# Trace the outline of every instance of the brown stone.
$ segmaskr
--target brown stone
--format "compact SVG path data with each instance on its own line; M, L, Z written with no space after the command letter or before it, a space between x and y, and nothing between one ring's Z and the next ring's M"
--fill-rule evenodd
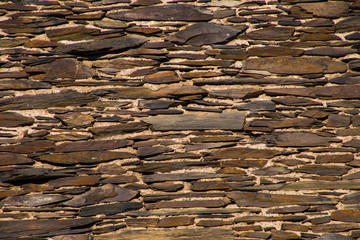
M16 127L28 125L32 125L34 123L34 119L33 118L24 116L20 114L11 112L1 112L0 115L0 127Z
M225 194L221 192L203 193L197 193L191 192L189 193L174 193L158 194L154 194L144 195L144 202L157 202L165 200L171 200L183 198L214 198L223 197L226 195ZM154 215L186 215L201 214L206 212L207 211L210 213L215 213L217 209L207 209L205 210L203 209L199 211L199 209L186 209L182 210L178 210L178 213L174 210L149 211L149 213L138 213L131 216L151 216L151 212ZM162 212L167 214L161 214L161 212Z
M140 181L135 177L137 176L129 175L117 175L119 176L115 176L109 177L105 179L100 181L102 183L122 184L126 183L130 183Z
M230 149L225 149L217 151L212 155L217 159L242 159L253 158L258 159L260 158L269 159L280 154L281 154L281 152L274 150L264 149L260 149L240 148L228 148Z
M237 223L241 222L245 222L249 224L257 222L282 221L295 221L293 222L302 221L304 220L308 217L301 215L288 215L272 217L264 216L260 216L257 215L253 216L246 216L235 218L234 222Z
M180 216L176 216L172 217L166 217L160 220L156 226L156 227L165 228L181 226L186 226L193 225L194 223L194 217Z
M221 90L210 91L209 93L209 97L217 98L221 98L240 99L244 99L257 97L262 94L262 90L255 88L241 88L237 89L233 89Z
M210 220L205 219L204 220L200 220L196 225L196 226L209 227L213 227L227 225L231 225L232 223L232 221L217 220L209 219Z
M310 227L314 233L322 233L322 232L326 233L343 232L355 229L359 229L360 227L360 225L356 223L340 223L336 224L325 224L313 225Z
M0 152L5 152L20 153L27 154L37 152L41 152L46 151L50 149L54 146L54 142L45 140L37 140L39 141L26 142L21 144L4 146L0 146Z
M11 79L13 80L1 80L0 83L0 90L19 90L38 89L47 89L51 88L51 85L47 83L43 82L27 80L15 79Z
M285 74L304 74L327 73L332 73L345 72L347 69L346 64L341 62L331 60L327 58L298 57L282 56L284 57L255 58L247 59L245 63L245 70L258 70L269 71L270 73Z
M91 115L87 115L78 113L68 113L64 114L58 114L54 116L59 119L67 126L71 128L76 128L90 126L95 120Z
M360 210L338 210L331 213L331 219L336 221L349 222L360 222Z
M0 166L13 165L29 164L33 164L34 162L34 160L26 157L22 155L14 153L0 153Z
M101 127L95 127L89 128L89 131L95 135L103 136L104 135L113 135L126 133L135 132L140 132L144 130L148 129L148 124L147 124L143 122L132 122L130 123L120 124L107 126Z
M304 98L292 97L279 97L275 98L272 98L272 101L279 104L291 106L307 106L322 105L322 103Z
M158 63L158 61L147 59L125 59L127 60L121 59L114 59L116 60L106 61L97 61L93 63L94 68L95 67L104 68L111 68L120 70L127 69L131 69L137 67L141 67L157 65Z
M91 138L92 138L92 134L86 131L82 131L74 129L66 131L66 130L53 131L48 135L46 135L46 139L54 141L76 141L87 140Z
M227 26L214 23L210 23L202 22L203 23L198 23L190 26L182 30L175 34L171 41L176 43L185 44L189 44L195 46L201 46L207 44L211 44L216 43L225 42L234 37L241 31L237 29L229 26Z
M291 172L291 170L287 168L279 166L272 166L268 167L260 169L253 171L253 174L258 175L270 176L275 175L286 174L290 172Z
M294 28L286 27L267 27L269 28L265 28L257 30L252 31L246 34L249 38L256 40L273 40L277 41L282 40L289 40L293 34L295 30Z
M254 47L249 49L248 52L250 56L268 57L287 56L292 56L294 57L299 56L303 54L304 50L300 49L289 48L277 47L268 46L266 47Z
M342 40L336 35L324 33L312 33L310 34L302 34L300 38L300 40L304 42L309 41L327 41ZM312 47L320 46L324 46L324 44L316 45L317 44L311 46L314 46ZM326 44L325 45L326 47Z
M160 115L144 119L144 121L152 125L151 128L155 130L161 131L182 130L204 130L213 129L236 130L240 130L243 128L244 120L244 114L239 112L223 112L225 113L205 114L187 114L172 116L164 115Z
M44 109L54 107L62 107L78 105L84 104L95 101L98 97L84 93L80 93L75 91L70 90L68 91L63 91L58 93L48 94L26 95L19 96L11 98L0 99L0 111L7 110L16 110L39 109Z
M354 53L356 51L355 49L341 48L324 47L322 48L315 48L310 50L306 50L305 53L305 55L321 56L340 57L346 56L346 55Z
M153 147L141 147L138 149L137 156L141 158L149 157L172 151L174 149L168 148L170 147L160 146L155 146Z
M81 152L60 153L56 153L45 155L40 156L39 160L46 162L63 165L88 164L104 162L118 159L131 158L135 156L131 154L126 152L121 152L99 151L83 151Z
M301 3L296 5L300 7L302 7L301 8L317 17L332 18L337 18L346 16L348 12L349 8L349 4L346 2L318 2L314 3Z
M265 232L260 232L254 231L256 232L251 231L249 232L244 232L240 234L240 237L243 237L253 239L268 239L271 235L271 233Z
M159 84L172 83L178 82L182 80L181 79L175 72L169 71L162 71L164 72L159 72L152 74L148 75L145 77L144 77L143 81L147 83Z
M232 175L230 174L224 174L208 173L194 172L190 172L188 173L161 174L145 175L143 177L143 181L146 183L162 182L171 181L179 181L196 180L200 179L228 177Z
M337 32L349 32L353 31L360 30L360 24L359 26L360 21L360 17L358 16L353 16L340 21L335 24L335 28Z
M341 198L341 203L346 204L358 204L360 200L360 193L356 192L358 193L354 193L346 195L345 196ZM348 180L352 180L352 178L351 178Z
M99 151L110 150L125 147L131 143L131 141L127 140L101 140L99 141L82 141L67 143L63 143L59 145L56 145L54 149L56 153L57 152L69 152L90 151Z
M155 227L159 221L159 218L127 218L129 219L125 219L126 225L132 227L147 227L145 228L151 227Z
M25 78L29 77L29 74L25 73L27 72L21 71L12 72L8 71L10 72L0 72L0 79L7 78Z
M158 163L145 163L130 170L143 173L166 172L169 172L183 169L188 167L195 166L217 166L220 164L209 161L183 161L181 162L174 162L168 163L170 162ZM145 160L153 160L148 158Z
M284 223L281 225L281 229L284 230L289 230L301 232L306 232L310 229L307 226L298 224L288 223Z
M351 117L350 116L334 114L329 114L328 119L326 126L329 127L348 127L350 124Z
M226 182L220 181L205 181L203 182L192 182L191 184L191 188L189 188L193 191L201 191L218 190L227 190L230 188L228 184Z
M315 163L319 164L320 163L344 163L349 162L354 160L354 155L352 154L329 154L325 155L320 155L316 156L316 158Z
M316 205L321 204L332 203L331 199L326 197L303 195L276 194L258 193L249 192L237 191L227 193L227 196L236 201L236 204L240 207L270 207L286 205Z
M315 174L323 176L340 176L345 174L351 169L350 167L340 166L333 166L329 165L329 166L317 164L313 165L308 165L302 166L293 170L296 172L298 172L311 174Z
M301 239L303 238L299 235L293 232L281 231L277 230L273 230L272 229L271 234L272 239L277 240L284 240L297 239Z
M119 213L127 212L128 211L137 210L143 207L143 205L139 202L128 202L124 203L116 203L101 205L86 207L81 208L79 214L81 217L94 216L102 214L105 215L113 215Z
M309 147L324 146L328 146L333 139L328 137L323 137L316 134L311 133L307 132L283 132L285 133L281 133L277 134L276 138L275 143L277 146L286 147Z
M296 213L300 213L305 211L310 208L307 206L297 206L293 207L287 207L277 208L271 209L266 212L269 214L283 214ZM294 230L292 229L285 229L281 228L284 230Z
M54 240L88 240L90 238L90 234L73 234L69 235L65 235L55 236L51 238Z
M113 12L107 14L106 16L113 19L120 20L130 21L139 20L144 20L167 21L207 21L213 18L212 12L206 9L184 4L172 4L170 5L149 6L145 7L137 8L127 11Z
M146 204L145 207L147 210L166 208L196 208L203 207L208 208L225 207L229 202L230 201L222 200L194 200L190 201L163 201L155 203Z
M151 184L151 186L150 187L155 190L167 192L175 192L179 190L183 189L184 185L179 183L167 182L163 183L157 183Z
M61 195L53 194L32 194L34 195L13 196L7 198L1 201L0 204L2 206L18 206L35 207L50 204L61 202L71 199L69 197Z
M300 118L296 118L294 119L274 120L256 120L250 123L250 127L265 127L273 129L286 128L293 128L291 127L298 128L307 128L311 127L314 128L317 124L318 126L319 122L313 119Z
M110 21L102 20L100 21L94 21L94 26L102 28L115 29L122 29L127 27L128 26L125 22L119 21Z
M51 180L47 183L51 186L54 187L73 186L89 186L97 184L101 177L94 175L91 176L83 176L69 177L61 178L53 180Z
M87 28L84 26L76 26L72 27L58 28L56 29L46 30L46 34L48 38L49 38L53 41L59 41L63 40L76 41L90 39L94 37L92 36L98 34L101 32L97 29L93 28Z
M253 167L260 168L264 167L268 161L266 160L231 160L229 161L224 161L220 163L220 166L223 167L232 167L245 168L249 168Z

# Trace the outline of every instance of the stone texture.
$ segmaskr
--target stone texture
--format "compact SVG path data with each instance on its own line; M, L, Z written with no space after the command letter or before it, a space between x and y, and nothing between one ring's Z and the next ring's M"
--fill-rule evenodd
M359 16L353 16L355 17L350 17L340 21L335 24L335 29L339 32L349 32L357 30L359 30L360 28L359 26L360 18Z
M315 174L323 176L340 176L345 174L351 169L350 167L334 166L329 166L317 164L315 165L306 165L295 169L295 172L300 172L304 173Z
M13 165L29 164L33 164L34 162L34 160L26 157L22 155L14 153L0 153L0 166Z
M284 147L288 146L299 147L324 146L328 146L333 139L328 137L323 137L312 133L298 132L285 132L277 135L276 138L275 142L277 146L281 146Z
M260 159L262 158L269 159L280 154L282 154L281 153L275 150L261 149L239 148L228 148L230 149L225 149L214 152L214 157L217 159L244 159L251 158Z
M245 63L245 70L258 70L267 71L271 73L280 74L300 74L298 75L307 74L330 73L346 72L347 68L345 63L331 60L327 58L296 57L283 56L281 57L255 58L247 59Z
M142 204L138 202L127 202L125 203L116 203L101 205L86 207L81 208L79 214L83 217L100 215L101 214L107 215L111 215L128 211L137 210L141 208L142 208Z
M107 14L107 17L118 20L132 21L135 20L144 20L167 21L207 21L213 18L212 12L206 9L202 8L195 7L191 5L183 4L178 4L174 5L152 6L133 9L134 10L115 12Z
M345 222L360 222L360 211L358 210L338 210L331 213L331 219L333 220Z
M246 35L252 39L259 40L276 40L274 41L288 40L290 39L294 32L294 28L284 27L267 27L269 28L265 28L257 30L252 31L248 33Z
M48 184L53 187L73 186L89 186L97 184L100 179L100 177L95 175L91 176L83 176L69 177L61 178L49 181Z
M45 155L40 156L40 160L46 162L56 164L64 165L87 164L91 164L103 162L118 159L131 158L135 156L131 154L126 152L121 152L99 151L83 151L81 152L60 153L56 153Z
M35 207L50 204L66 201L70 198L62 195L46 194L32 194L34 195L15 196L9 197L1 201L0 204L2 206L18 206Z
M258 96L262 94L262 92L260 89L252 88L241 88L239 89L233 89L221 90L217 90L209 92L209 97L216 98L223 98L238 99L238 98L242 99L253 98Z
M181 81L181 79L175 72L169 71L162 71L164 72L159 72L152 74L148 75L145 77L144 77L143 81L147 83L160 84L173 83Z
M55 146L54 148L55 152L70 152L91 151L99 151L110 150L125 147L131 143L129 140L101 140L97 141L80 141L68 143L63 143Z
M152 129L160 131L181 130L204 130L213 129L236 130L240 130L243 128L244 120L244 114L235 112L223 112L225 113L210 114L206 114L202 115L198 114L185 114L177 116L170 116L160 115L144 119L144 121L150 124Z
M4 113L0 113L0 127L16 127L20 126L31 125L34 123L34 119L30 117L27 117L17 113L9 112L2 112Z
M38 89L50 89L51 87L51 85L47 83L43 82L27 80L17 79L13 79L11 80L2 80L0 81L1 85L0 86L0 90L19 90Z
M181 226L186 226L194 224L194 217L180 216L176 216L172 217L166 217L160 220L156 226L157 227L161 228L165 228Z
M161 174L147 175L143 176L143 180L145 183L162 182L168 181L189 180L196 180L205 178L210 178L227 177L232 175L226 174L207 173L195 172L189 172L191 173L165 174Z
M73 41L91 39L93 34L94 35L100 32L98 29L92 28L87 28L84 26L73 26L75 27L58 28L56 29L46 30L46 34L49 39L53 41L57 41L66 40Z
M300 49L287 48L279 47L272 47L269 46L265 47L254 47L249 49L248 52L250 56L269 57L288 56L295 56L293 57L299 56L303 54L304 50Z
M120 124L101 127L93 127L88 130L92 133L92 134L101 136L112 135L133 132L139 132L147 129L149 125L143 122L133 122L131 123Z
M150 210L152 209L169 208L193 208L204 207L208 208L225 207L229 202L230 201L220 200L193 200L191 201L162 201L160 202L147 204L145 207Z
M183 30L175 34L171 41L176 43L193 45L194 46L201 46L206 44L221 43L225 42L235 37L240 33L240 30L227 26L213 23L209 23L201 22L203 23L198 23L190 26Z
M349 4L346 2L318 2L314 3L301 3L296 5L300 7L302 7L301 8L317 17L332 18L337 18L346 16L348 12L349 8Z
M4 146L0 146L0 151L3 152L19 153L26 154L37 152L42 152L46 151L50 149L54 146L54 142L45 140L39 140L37 141L33 141L27 142L20 144Z

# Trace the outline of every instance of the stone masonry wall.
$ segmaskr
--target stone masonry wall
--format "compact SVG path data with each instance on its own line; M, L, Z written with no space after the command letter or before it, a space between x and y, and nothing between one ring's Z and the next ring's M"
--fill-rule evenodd
M360 1L286 0L273 1L268 0L219 1L203 0L1 0L0 5L0 239L51 239L55 240L118 239L138 240L151 239L275 239L360 239L360 92Z

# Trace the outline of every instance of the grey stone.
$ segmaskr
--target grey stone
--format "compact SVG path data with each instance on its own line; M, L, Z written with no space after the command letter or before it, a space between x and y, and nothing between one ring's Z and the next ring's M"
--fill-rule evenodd
M35 207L50 204L62 202L70 199L69 197L61 195L51 194L31 194L33 195L13 196L9 197L1 201L0 204L2 206L18 206Z

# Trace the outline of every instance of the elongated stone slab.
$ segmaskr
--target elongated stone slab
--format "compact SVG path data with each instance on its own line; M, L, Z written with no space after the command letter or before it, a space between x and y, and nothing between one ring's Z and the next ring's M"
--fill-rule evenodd
M256 158L254 159L262 158L269 159L281 154L282 153L276 150L264 149L260 149L240 148L229 148L227 149L223 149L218 151L214 153L214 157L217 159L239 159Z
M20 126L29 125L33 124L34 120L32 118L21 115L21 114L9 112L3 112L5 113L0 113L0 127L16 127Z
M22 155L14 153L0 153L0 166L11 165L29 164L35 163L34 162L34 160L26 157Z
M331 219L333 220L345 222L360 222L360 211L358 210L339 210L331 213Z
M98 151L115 149L127 146L130 142L131 141L125 140L102 140L100 141L81 141L68 143L64 143L56 146L54 149L57 152L68 152L87 151Z
M71 198L62 195L52 194L32 194L34 195L15 196L9 197L1 201L0 204L2 206L20 206L33 207L60 202L67 200Z
M91 216L95 216L99 214L110 215L124 212L128 211L137 210L143 207L142 203L138 202L127 202L125 203L117 203L94 206L93 206L81 208L79 214L82 217Z
M199 8L191 5L183 4L170 4L172 5L154 6L136 8L132 10L118 12L108 13L107 17L118 20L132 21L135 20L144 20L167 21L205 21L212 20L213 16L212 12L204 8Z
M145 118L144 121L148 123L152 124L152 129L160 131L183 130L208 130L212 129L233 130L242 130L244 125L245 115L239 112L223 112L225 113L207 114L188 114L173 116L165 115L161 115Z
M147 175L143 176L143 179L145 183L159 182L169 181L173 181L184 180L182 181L190 180L194 180L212 178L229 177L233 175L229 174L224 174L208 173L196 172L192 172L190 173L169 174L161 174Z

